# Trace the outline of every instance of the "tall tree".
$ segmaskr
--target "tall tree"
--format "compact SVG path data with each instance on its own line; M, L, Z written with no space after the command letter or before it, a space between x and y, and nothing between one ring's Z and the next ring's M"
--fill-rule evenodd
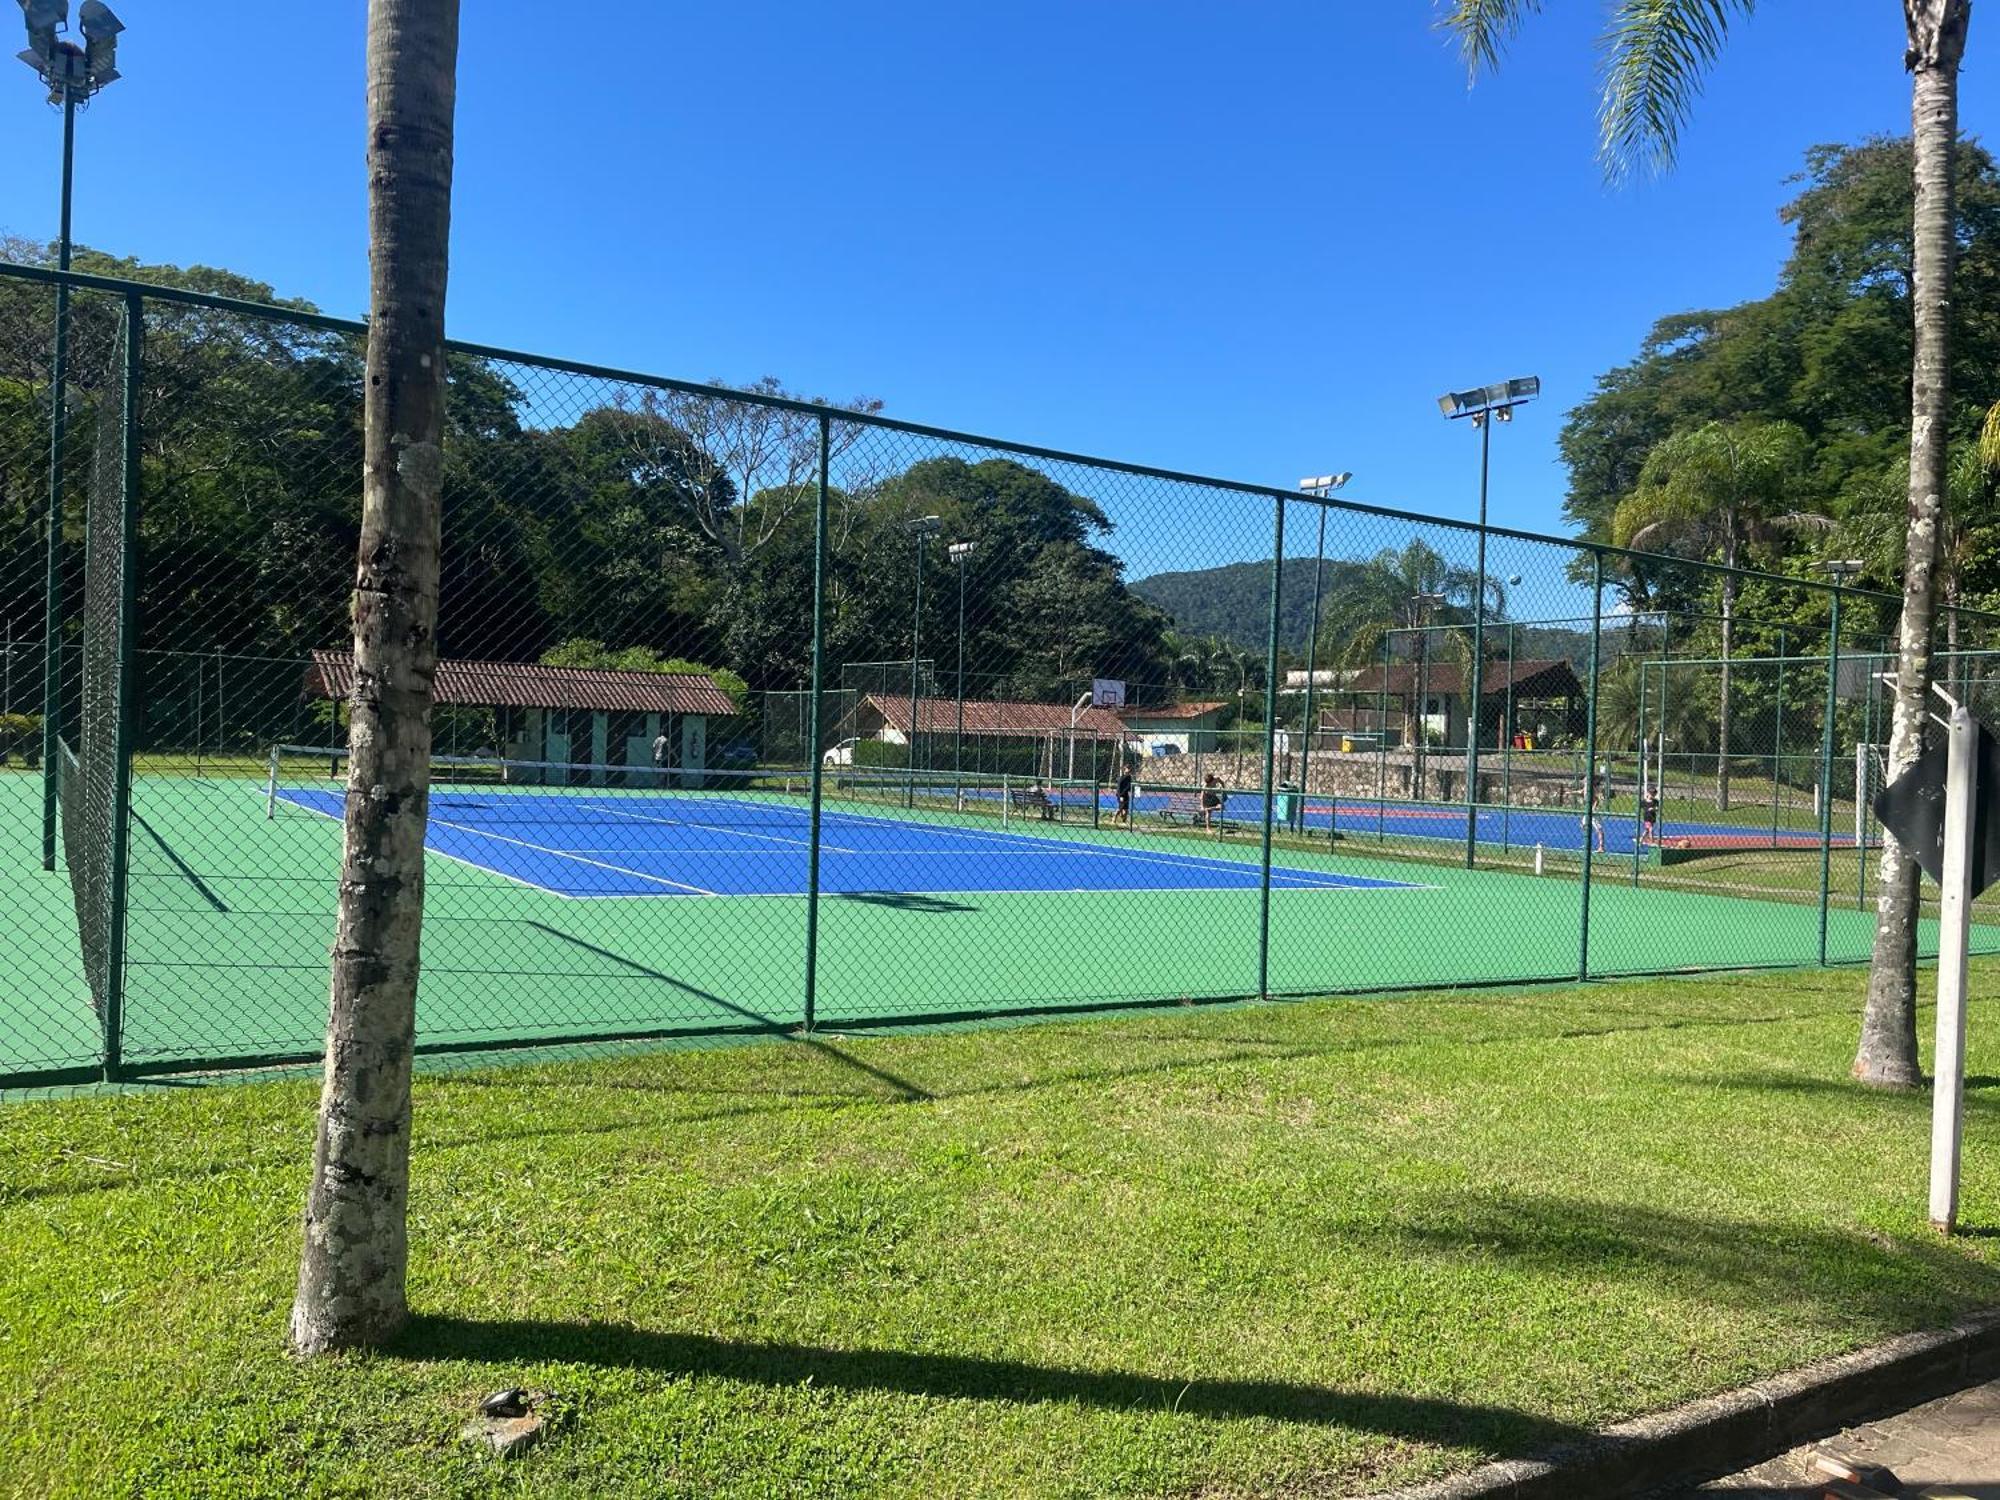
M1908 39L1905 61L1914 76L1912 112L1916 194L1912 299L1915 331L1907 540L1903 573L1904 585L1888 774L1897 777L1920 755L1930 695L1935 571L1942 539L1950 410L1948 317L1954 253L1953 220L1954 153L1958 134L1957 85L1969 19L1970 0L1904 0ZM1893 833L1883 831L1876 934L1859 1046L1853 1066L1855 1077L1877 1086L1910 1087L1922 1082L1917 1052L1915 975L1919 870Z
M1971 0L1902 0L1907 40L1904 63L1913 76L1912 123L1915 199L1911 293L1914 321L1908 520L1897 684L1889 758L1891 776L1914 762L1920 750L1930 682L1935 567L1940 537L1950 410L1948 311L1951 297L1958 75L1968 31ZM1600 155L1614 174L1637 164L1668 167L1706 69L1720 52L1732 20L1751 13L1755 0L1616 0L1606 41L1606 68L1600 103ZM1854 1075L1871 1085L1910 1086L1920 1082L1915 1039L1916 865L1893 837L1884 835L1876 941ZM1502 49L1541 0L1445 0L1445 20L1472 71L1496 66Z
M354 599L354 684L349 704L351 758L325 1066L300 1275L290 1326L291 1347L302 1355L382 1343L405 1323L410 1089L424 886L424 853L439 561L445 370L444 327L458 24L458 0L370 0L367 47L371 294L362 486L362 523Z
M1685 550L1734 570L1746 564L1750 548L1782 532L1828 528L1834 523L1825 515L1784 509L1788 481L1797 473L1806 447L1804 433L1789 423L1715 422L1668 437L1651 450L1634 491L1614 513L1614 543L1654 551ZM1727 811L1730 797L1731 674L1740 579L1733 570L1722 575L1718 585L1721 651L1716 806Z

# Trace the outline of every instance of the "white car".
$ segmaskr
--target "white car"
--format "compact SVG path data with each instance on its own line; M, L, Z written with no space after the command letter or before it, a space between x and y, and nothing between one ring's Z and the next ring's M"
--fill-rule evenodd
M840 742L823 753L822 764L832 766L851 766L854 762L855 747L858 742L858 737L851 737Z

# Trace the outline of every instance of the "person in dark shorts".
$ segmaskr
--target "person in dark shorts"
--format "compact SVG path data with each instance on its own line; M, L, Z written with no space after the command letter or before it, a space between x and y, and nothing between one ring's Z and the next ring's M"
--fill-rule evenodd
M1220 786L1219 778L1211 772L1206 776L1200 798L1200 805L1205 829L1214 829L1216 818L1224 807L1225 798Z
M1641 800L1642 830L1642 841L1648 844L1657 843L1660 806L1660 798L1656 788L1649 787Z
M1132 820L1132 804L1134 785L1134 780L1130 764L1122 766L1116 784L1116 818L1130 828Z

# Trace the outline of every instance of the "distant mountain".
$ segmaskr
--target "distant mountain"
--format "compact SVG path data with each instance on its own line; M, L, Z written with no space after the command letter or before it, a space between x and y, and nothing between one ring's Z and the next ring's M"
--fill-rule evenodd
M1136 581L1129 586L1138 595L1171 614L1179 631L1196 636L1215 635L1261 655L1267 644L1270 570L1266 561L1245 561L1202 570L1159 573ZM1514 626L1514 654L1517 659L1567 658L1579 673L1587 672L1590 649L1589 629L1526 623ZM1308 635L1312 605L1313 559L1287 559L1282 577L1281 646L1292 653L1302 650ZM1331 597L1365 571L1364 564L1329 559L1320 582L1323 597ZM1603 645L1607 658L1617 652L1621 626L1606 624ZM1504 627L1497 632L1489 620L1490 651L1504 654Z
M1155 574L1130 584L1132 591L1170 614L1179 630L1189 635L1217 635L1244 649L1261 653L1267 645L1271 575L1268 561L1246 561L1203 570ZM1302 650L1310 628L1314 560L1287 559L1282 576L1281 645ZM1362 571L1358 563L1327 560L1321 579L1322 595L1329 596Z

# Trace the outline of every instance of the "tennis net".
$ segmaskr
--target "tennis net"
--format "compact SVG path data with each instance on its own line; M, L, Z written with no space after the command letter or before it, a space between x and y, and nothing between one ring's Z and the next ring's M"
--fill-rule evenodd
M473 818L483 824L619 823L636 813L717 824L761 824L809 813L813 776L806 768L714 768L522 760L498 756L437 754L429 758L432 817ZM821 774L822 807L829 814L916 812L1039 822L1098 823L1109 796L1093 782L1006 775L827 766ZM277 745L269 751L266 778L266 818L296 815L339 816L351 759L345 747Z

